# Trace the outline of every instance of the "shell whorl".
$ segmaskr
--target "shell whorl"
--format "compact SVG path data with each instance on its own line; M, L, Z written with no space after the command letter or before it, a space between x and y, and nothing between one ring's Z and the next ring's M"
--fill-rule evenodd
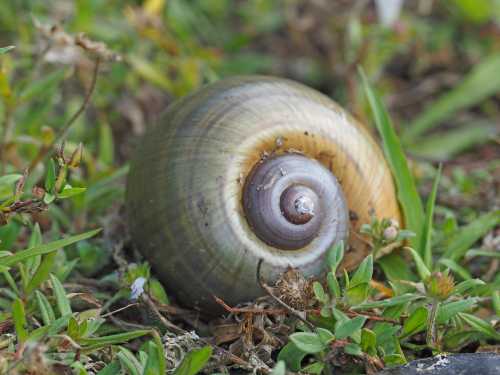
M243 202L246 216L257 237L269 245L279 249L288 250L297 250L308 244L317 236L328 237L324 240L331 243L345 239L347 233L348 219L348 210L341 190L333 174L317 161L298 154L288 154L264 160L255 167L246 180L244 189Z
M263 258L261 274L266 281L273 281L289 266L297 268L307 276L317 275L323 271L326 252L337 241L346 237L349 227L351 250L346 253L343 266L350 269L360 262L369 252L369 247L354 234L363 223L370 223L371 215L400 219L396 196L390 172L380 150L366 130L333 101L314 90L288 80L266 77L236 77L214 83L172 105L156 126L148 131L137 147L127 182L127 205L131 235L139 250L144 254L168 289L172 290L184 303L212 310L217 308L212 295L219 296L232 305L263 294L255 278L258 261ZM346 200L344 214L330 214L336 217L336 224L332 226L322 224L313 236L306 236L298 248L288 249L273 245L255 233L255 225L245 207L245 187L251 186L250 178L257 169L270 161L298 154L333 175L342 191L330 200L305 193L307 199L298 201L299 211L307 211L312 201L313 215L305 226L322 216L328 206L342 207L341 197ZM298 192L288 185L292 190L283 191L273 203L292 218ZM293 200L292 205L281 206L286 199Z

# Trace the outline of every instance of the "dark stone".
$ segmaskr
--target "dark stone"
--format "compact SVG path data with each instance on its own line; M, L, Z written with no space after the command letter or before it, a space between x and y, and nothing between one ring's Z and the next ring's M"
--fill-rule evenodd
M377 375L500 375L500 355L493 353L464 353L462 354L439 355L435 357L417 360L411 362L403 366L383 370Z

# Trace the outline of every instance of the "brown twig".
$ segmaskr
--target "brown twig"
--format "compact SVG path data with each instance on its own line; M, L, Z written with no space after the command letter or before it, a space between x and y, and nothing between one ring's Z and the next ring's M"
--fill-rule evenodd
M79 108L58 132L51 144L46 146L42 146L39 151L37 155L33 160L27 170L31 172L47 155L54 147L58 143L64 140L68 132L71 127L81 115L85 110L89 103L95 89L97 81L100 64L101 60L98 55L95 59L94 69L92 75L92 80L89 88L86 93L84 100Z
M110 316L127 309L134 306L137 306L137 303L132 303L120 308L113 311L107 313L103 315L101 315L101 318L105 318Z
M387 322L395 323L399 323L399 321L395 319L379 316L364 313L360 313L353 311L349 311L345 312L345 314L351 317L363 316L364 317L369 320Z
M227 312L237 314L242 313L261 314L278 315L282 315L286 314L287 310L283 309L275 309L249 308L244 308L232 307L228 305L221 299L214 295L213 297L217 303L221 305Z
M306 312L299 311L290 306L279 298L275 296L271 287L269 286L262 280L260 270L261 272L261 266L263 262L263 259L260 259L257 266L257 279L260 285L267 293L267 294L283 307L292 315L296 317L308 326L309 328L314 329L314 325L306 319Z

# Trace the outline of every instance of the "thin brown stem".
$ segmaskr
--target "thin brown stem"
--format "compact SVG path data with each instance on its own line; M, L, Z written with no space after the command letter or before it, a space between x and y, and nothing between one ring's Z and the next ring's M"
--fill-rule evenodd
M244 308L232 307L228 305L221 299L216 296L213 296L216 302L222 306L227 312L236 314L243 313L259 314L278 315L282 315L286 314L287 310L283 309L275 309L249 308Z
M433 300L429 314L427 325L426 342L428 346L432 349L436 348L437 338L437 314L439 307L439 300Z

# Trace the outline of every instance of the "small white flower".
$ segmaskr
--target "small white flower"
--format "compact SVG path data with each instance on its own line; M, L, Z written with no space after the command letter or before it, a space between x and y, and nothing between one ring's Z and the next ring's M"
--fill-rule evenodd
M375 0L378 17L381 24L387 27L392 27L399 17L403 4L403 0Z
M132 283L131 288L131 294L130 299L133 300L137 300L144 292L144 286L147 280L143 277L139 277Z

